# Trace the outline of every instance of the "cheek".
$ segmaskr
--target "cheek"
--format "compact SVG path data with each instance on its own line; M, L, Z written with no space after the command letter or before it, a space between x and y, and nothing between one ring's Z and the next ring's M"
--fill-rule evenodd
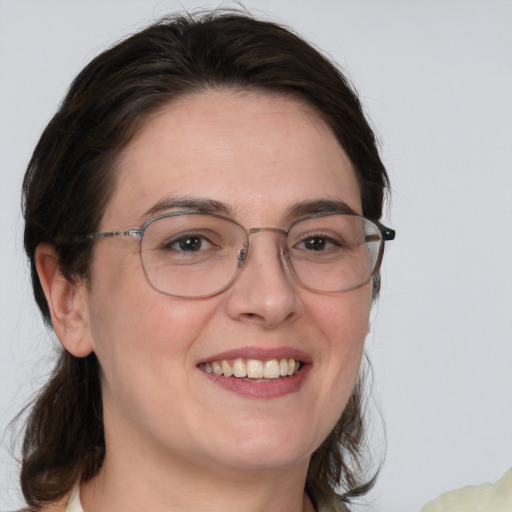
M341 416L351 396L358 374L364 347L364 343L368 329L369 316L371 305L371 288L366 286L338 296L318 296L316 301L311 301L306 311L310 325L316 325L318 336L316 340L317 369L314 373L314 387L315 391L310 408L312 412L308 416L314 436L311 437L315 442L313 449L317 448L326 438Z
M347 398L356 380L364 348L365 339L368 332L368 328L371 305L371 286L366 286L346 293L332 299L328 297L317 307L313 309L312 313L315 317L315 323L321 328L323 340L326 346L322 362L325 371L330 377L327 387L331 386L333 394L340 394Z
M188 350L215 309L210 303L178 299L164 295L156 291L148 284L140 267L138 255L134 255L114 264L97 259L91 280L93 284L89 304L91 341L107 384L112 379L120 378L121 374L137 375L142 378L144 373L150 376L165 375L166 380L175 369L183 368L187 362Z
M207 316L207 312L192 311L178 303L173 303L173 299L161 295L157 297L143 297L141 293L133 294L126 292L118 298L112 297L108 304L100 304L93 323L92 336L96 354L103 366L120 361L124 364L131 364L153 371L155 366L165 361L167 365L184 365L187 354L187 350L199 334Z
M326 297L318 306L312 309L312 313L316 318L316 322L321 328L332 349L350 349L362 345L368 331L369 320L371 305L371 288L368 284L363 287L342 294L337 297Z
M178 431L180 423L174 426L173 417L186 414L186 407L175 397L186 397L190 393L194 348L196 341L209 317L210 309L203 305L188 303L154 292L146 283L142 283L145 287L135 293L125 288L113 295L110 303L98 304L98 309L103 306L102 310L97 312L94 332L95 350L100 366L103 398L108 417L107 421L111 429L124 425L131 425L146 431L157 431L164 437Z

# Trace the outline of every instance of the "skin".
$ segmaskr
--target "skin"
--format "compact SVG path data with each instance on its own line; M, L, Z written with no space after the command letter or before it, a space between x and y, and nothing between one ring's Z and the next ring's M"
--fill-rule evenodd
M370 284L343 294L314 293L299 286L279 258L277 237L271 231L252 235L249 260L234 284L222 293L205 299L187 299L165 296L150 287L141 268L137 240L126 237L95 241L89 284L70 285L60 274L51 246L38 248L38 268L51 308L55 329L64 347L79 358L95 351L101 365L107 453L104 465L98 476L81 486L81 499L86 512L147 510L158 511L234 510L283 512L313 510L303 491L310 456L333 427L347 403L358 372L368 327L371 298ZM229 215L246 227L288 227L292 220L288 210L301 201L323 199L342 201L361 214L360 193L351 163L329 129L310 108L292 99L259 93L211 91L193 95L172 103L149 120L122 154L118 167L118 183L101 223L100 232L137 227L153 215L146 213L166 196L219 200L231 210ZM263 354L268 350L299 350L308 360L308 373L298 388L269 399L247 396L220 386L198 368L198 364L228 350L243 353L247 347Z

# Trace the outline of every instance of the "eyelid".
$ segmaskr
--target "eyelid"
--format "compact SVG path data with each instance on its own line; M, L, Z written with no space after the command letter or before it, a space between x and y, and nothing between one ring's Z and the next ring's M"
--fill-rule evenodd
M288 242L292 242L292 247L304 243L309 239L316 238L320 238L325 240L326 242L339 247L343 246L346 242L342 237L338 236L334 233L330 234L324 231L311 231L303 233L296 237L291 241Z
M185 230L173 236L168 242L178 242L184 238L191 237L195 237L205 241L213 245L217 245L213 240L218 234L210 230L190 229L192 230ZM210 231L210 235L209 237L207 231Z

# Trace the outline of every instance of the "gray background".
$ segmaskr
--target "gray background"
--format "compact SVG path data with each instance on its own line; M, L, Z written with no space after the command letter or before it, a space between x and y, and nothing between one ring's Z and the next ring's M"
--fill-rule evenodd
M319 0L248 0L243 3L250 10L287 23L342 64L358 89L382 142L382 152L392 180L393 194L386 220L398 230L398 238L387 250L381 299L375 307L368 347L374 366L375 400L386 421L387 457L381 476L363 510L396 512L420 510L422 504L449 489L498 479L512 464L512 2L504 0ZM219 2L132 0L86 1L0 0L0 200L2 247L0 254L0 319L2 326L0 349L0 433L47 375L55 349L34 308L22 246L19 193L23 172L35 143L75 74L98 52L153 18L184 7L217 6ZM4 435L0 452L0 510L21 505L17 484L17 466L10 454L10 436ZM383 435L374 409L376 446Z

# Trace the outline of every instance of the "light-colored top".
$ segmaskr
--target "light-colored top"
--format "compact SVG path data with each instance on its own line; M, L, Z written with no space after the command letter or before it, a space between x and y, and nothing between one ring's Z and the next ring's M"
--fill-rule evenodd
M80 501L80 486L76 485L70 495L67 503L64 512L84 512L83 508Z

